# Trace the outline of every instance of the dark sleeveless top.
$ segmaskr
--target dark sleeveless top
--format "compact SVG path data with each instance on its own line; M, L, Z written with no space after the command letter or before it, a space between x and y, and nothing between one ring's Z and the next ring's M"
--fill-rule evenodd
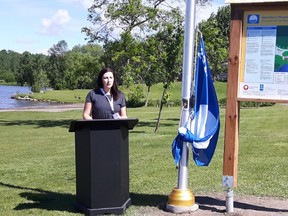
M100 89L94 89L89 92L86 97L86 102L91 102L92 104L92 118L95 119L113 119L113 114L115 113L119 113L121 108L126 106L126 100L124 94L120 91L119 98L115 101L113 101L114 109L114 113L113 111L108 100L105 95L104 95ZM111 100L111 96L109 99Z

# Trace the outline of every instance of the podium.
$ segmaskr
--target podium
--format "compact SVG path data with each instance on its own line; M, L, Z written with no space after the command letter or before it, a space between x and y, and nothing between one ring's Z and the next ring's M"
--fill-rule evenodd
M75 145L76 167L76 201L75 205L76 209L85 213L85 215L91 216L109 213L118 215L123 213L131 204L131 200L129 194L129 131L138 123L138 119L126 118L128 119L106 119L84 120L76 120L71 122L69 132L75 132Z

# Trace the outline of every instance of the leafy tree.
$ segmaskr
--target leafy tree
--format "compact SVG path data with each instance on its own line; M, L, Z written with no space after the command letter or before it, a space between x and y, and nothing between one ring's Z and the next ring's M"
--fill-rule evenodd
M1 50L0 53L0 69L1 71L5 71L9 70L9 68L7 64L8 63L7 59L8 61L8 54L6 50Z
M15 82L15 77L14 73L13 73L10 71L6 71L0 70L0 82L5 82L3 83L8 82L8 83L11 82Z
M8 66L11 72L15 75L17 72L19 68L19 66L21 54L10 50L8 50L7 53L9 57L8 58L9 66Z
M150 36L144 41L140 43L140 47L139 49L140 51L138 57L138 67L137 79L138 79L140 83L144 83L147 87L147 91L146 95L145 106L148 106L149 97L152 85L157 83L161 81L161 67L159 66L158 57L159 52L158 47L158 41L157 41L155 36Z
M106 41L112 39L120 39L116 36L124 32L130 32L130 34L133 29L136 32L143 32L147 31L147 24L152 27L157 25L159 18L158 14L160 10L159 8L164 1L165 0L149 0L145 1L137 0L124 1L120 0L95 0L93 5L88 9L89 14L88 19L94 26L94 28L83 27L82 31L86 33L91 42L98 41Z
M32 60L31 64L32 64L31 68L33 76L33 82L31 85L31 90L34 92L38 92L43 89L44 90L49 86L49 82L46 71L47 62L48 62L47 56L46 56L42 54L34 54L36 55L32 55Z
M228 6L224 6L219 8L215 16L216 19L218 24L217 26L220 30L222 36L225 38L226 42L226 47L228 50L229 43L230 25L231 8L229 4Z
M229 43L228 36L229 38L230 18L230 6L226 6L218 9L216 16L213 12L210 16L207 21L203 21L199 24L199 28L203 35L207 52L208 59L211 69L212 75L215 76L224 71L225 71L225 67L228 57L228 49Z
M137 67L137 57L139 53L139 41L132 37L130 33L121 33L121 39L117 41L110 41L105 44L103 48L105 52L101 60L106 64L104 65L114 68L117 72L117 76L120 85L124 83L127 87L135 81L133 79L138 70Z
M10 50L1 50L0 53L0 80L2 80L6 82L15 82L16 80L16 74L19 68L20 58L21 54L18 53Z
M176 8L174 3L183 4L183 0L130 0L94 0L93 5L88 10L88 20L95 26L91 27L83 27L82 30L88 36L89 42L113 40L119 39L117 36L124 32L131 32L135 38L152 33L158 29L160 24L166 21L166 13ZM205 5L212 0L197 0L196 2L200 5Z
M26 51L21 55L20 62L20 66L19 70L17 74L17 80L18 84L23 85L27 85L32 88L30 89L35 92L39 92L42 88L46 88L48 85L48 81L45 69L47 64L47 58L45 55L41 54L32 54Z
M49 55L49 68L47 72L47 76L50 82L51 87L57 89L64 89L68 87L65 73L67 70L66 53L68 50L68 46L66 42L67 41L62 40L57 43L57 44L52 46L48 51Z
M70 89L84 89L91 88L95 87L96 78L99 71L103 68L103 64L100 59L103 54L103 48L98 45L86 45L82 46L75 46L71 51L67 52L67 68L65 73L67 74L67 84Z
M158 46L158 61L161 65L161 73L162 71L161 81L163 84L163 91L162 96L160 102L160 106L158 118L155 130L155 132L158 130L160 122L161 116L161 112L164 104L166 103L169 96L168 90L177 78L178 78L182 71L182 57L184 33L183 22L183 18L179 12L179 8L178 10L172 11L171 16L167 23L162 27L164 27L163 31L159 32L156 36L158 42L160 42Z
M25 51L21 56L20 61L20 66L16 79L17 79L17 83L21 85L21 86L26 85L27 85L31 87L34 83L34 79L32 65L32 54L29 52Z

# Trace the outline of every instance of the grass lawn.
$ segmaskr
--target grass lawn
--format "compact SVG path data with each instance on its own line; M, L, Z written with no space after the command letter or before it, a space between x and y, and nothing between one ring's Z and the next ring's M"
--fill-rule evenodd
M83 215L74 211L75 191L75 167L74 134L68 132L69 125L72 120L81 119L81 110L55 113L39 112L0 112L0 129L1 133L0 140L0 203L1 215L9 216L42 215ZM236 196L243 195L270 196L288 198L288 137L287 133L288 123L288 106L279 104L274 106L250 109L241 109L240 115L239 160L238 186L234 191ZM139 118L139 123L130 133L130 191L133 205L126 210L126 215L139 215L140 207L155 206L167 201L168 196L177 184L177 174L171 153L171 144L177 133L180 114L180 107L164 108L158 133L154 132L159 109L154 107L128 109L128 117ZM217 148L211 163L209 167L196 167L190 157L189 172L189 188L193 190L194 195L212 193L225 193L222 184L224 120L225 110L221 108L221 130Z
M58 90L48 91L44 93L34 93L32 97L41 100L47 100L58 101L69 103L84 103L85 99L86 96L89 91L89 89L77 89L73 90ZM181 98L181 93L182 83L180 82L175 82L168 91L172 100ZM163 88L163 84L159 83L160 84L153 85L151 88L150 93L150 97L148 98L155 100L160 100L162 95ZM222 99L222 98L226 97L226 83L222 82L214 82L215 87L218 95L218 99ZM125 89L120 88L125 94L127 97L129 90L124 88Z

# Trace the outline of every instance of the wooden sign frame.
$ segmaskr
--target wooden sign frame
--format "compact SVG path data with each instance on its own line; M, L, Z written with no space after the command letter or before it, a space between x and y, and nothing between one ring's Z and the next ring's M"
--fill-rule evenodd
M244 98L238 97L238 90L241 71L243 68L243 41L244 37L243 33L244 23L244 14L250 11L262 13L264 11L268 12L279 11L288 11L288 1L273 1L268 2L263 0L262 2L256 1L258 2L248 3L235 3L231 4L230 36L230 42L228 66L227 95L225 121L224 147L223 168L223 186L230 188L237 186L238 164L238 149L240 106L240 101L272 102L288 102L288 100L277 99L275 100L270 98L266 99L254 97L250 98Z

